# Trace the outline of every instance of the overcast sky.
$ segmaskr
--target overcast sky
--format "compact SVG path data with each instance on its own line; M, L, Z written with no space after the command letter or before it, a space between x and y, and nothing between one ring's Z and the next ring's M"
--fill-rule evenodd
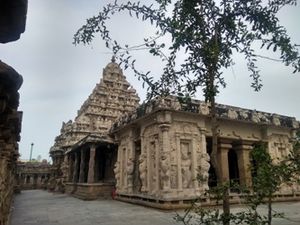
M77 111L99 81L102 75L102 70L110 60L112 55L105 48L99 37L91 46L73 46L72 41L74 33L84 24L86 19L96 14L103 5L110 1L92 0L87 1L81 0L29 0L28 9L26 31L17 42L0 45L0 59L15 68L24 78L24 82L20 90L21 97L19 110L23 112L21 140L19 146L22 159L28 159L30 152L30 144L34 142L33 153L33 159L40 155L44 158L49 159L49 150L54 142L54 138L58 135L63 121L75 118ZM236 56L236 64L224 74L227 84L227 88L222 90L217 99L219 103L228 104L241 107L292 116L300 120L300 106L299 102L300 92L300 74L292 74L292 70L276 62L265 60L259 62L264 85L262 90L256 94L250 87L251 79L249 78L245 63L240 56ZM137 44L153 30L148 24L138 23L124 14L113 18L109 28L113 31L114 38ZM286 26L293 41L300 43L300 6L285 8L280 14L282 25ZM143 53L139 53L137 62L140 68L150 69L158 74L161 67L160 62ZM127 79L137 91L142 100L144 100L146 91L133 75L131 71L124 71ZM198 98L203 99L199 93Z

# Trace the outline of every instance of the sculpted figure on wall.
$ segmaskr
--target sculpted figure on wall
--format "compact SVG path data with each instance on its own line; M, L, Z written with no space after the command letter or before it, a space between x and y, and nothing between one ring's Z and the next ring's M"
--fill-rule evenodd
M119 189L120 187L120 163L118 160L115 164L114 171L116 182L116 188Z
M279 126L281 125L281 123L278 115L274 114L272 118L272 121L274 125Z
M202 101L199 105L199 113L204 115L208 115L209 113L209 105L207 103L203 102Z
M126 173L127 171L128 190L131 191L132 191L133 181L133 175L134 167L134 163L132 158L129 158L128 162L127 163L127 169Z
M199 173L202 182L200 182L201 186L203 190L207 190L209 189L208 185L209 173L210 164L209 162L210 158L208 154L206 153L202 153L199 157L198 161L199 167Z
M231 109L229 109L228 112L227 116L228 114L228 118L233 119L237 119L238 118L238 114L235 110Z
M161 156L160 170L161 184L163 190L169 189L170 188L169 185L170 176L169 165L166 153Z
M258 113L255 111L253 111L251 116L251 120L256 123L259 123L260 121L260 119Z
M141 154L139 160L139 172L141 183L141 192L145 192L146 191L147 171L146 156L145 154Z
M242 108L239 112L239 114L241 117L242 118L245 120L248 119L248 114L246 110L242 110Z
M185 188L189 188L191 181L191 161L189 149L189 143L182 142L180 148L181 146L181 163L182 181L182 187Z

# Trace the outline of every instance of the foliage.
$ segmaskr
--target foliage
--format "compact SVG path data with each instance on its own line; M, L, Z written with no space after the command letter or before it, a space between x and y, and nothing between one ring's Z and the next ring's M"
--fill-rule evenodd
M148 87L148 99L158 95L171 95L189 96L195 94L201 87L204 94L205 100L210 103L210 112L212 128L212 143L211 162L216 171L219 182L226 182L221 179L216 155L217 151L218 128L215 105L215 98L219 91L220 86L226 87L226 83L221 70L232 66L234 52L242 54L245 58L250 75L253 80L251 85L256 92L262 87L259 69L256 64L257 59L262 56L256 53L254 45L259 44L262 49L271 50L279 53L280 61L286 65L292 67L295 73L300 71L300 64L299 45L293 44L284 27L280 25L277 14L281 8L287 5L296 5L297 0L271 0L267 1L257 0L158 0L154 0L152 5L144 5L139 2L130 1L121 4L117 1L107 4L98 15L87 20L86 24L80 28L74 36L74 44L90 44L95 37L95 33L99 33L107 48L110 48L125 68L130 67L135 73ZM155 36L145 38L143 44L130 46L128 44L122 45L118 41L113 39L106 23L115 13L128 12L130 16L149 22L155 26L157 30ZM165 64L160 77L156 82L149 71L145 73L136 68L136 61L130 53L137 50L146 50L154 56L160 57ZM228 224L229 213L229 199L228 188L223 193L223 210L226 215L223 219L223 224ZM160 41L164 36L171 36L170 47ZM186 57L178 66L178 55Z
M87 23L78 30L74 37L74 44L84 43L89 44L95 38L95 33L99 33L107 47L111 49L125 67L131 67L139 78L149 85L149 96L158 95L178 94L182 92L192 94L196 92L198 87L202 87L206 98L208 101L218 93L219 86L225 86L225 81L222 75L221 68L227 68L233 64L232 56L235 51L244 55L250 74L253 79L252 86L256 91L261 88L260 72L256 65L256 60L260 57L255 51L253 44L260 43L262 48L279 52L281 61L286 65L292 66L295 72L300 72L300 59L297 45L292 44L285 28L281 26L276 15L284 5L296 5L296 0L271 0L265 3L261 0L223 0L219 1L209 0L182 0L178 1L164 0L155 0L152 5L146 6L139 2L129 1L123 4L117 1L106 5L98 15L87 20ZM145 38L143 44L132 46L119 44L117 40L112 39L107 23L111 16L122 11L128 12L130 16L149 22L157 28L156 36ZM155 82L149 71L144 73L136 69L135 61L129 51L145 49L151 54L163 58L165 65L159 81ZM162 37L170 34L172 38L171 47L159 41ZM183 63L176 67L177 55L184 53L186 57Z
M232 188L239 191L240 197L244 197L246 209L227 215L217 207L209 208L202 207L201 202L196 201L185 211L183 215L177 214L176 220L186 225L195 224L215 225L220 224L224 221L224 217L228 216L229 221L234 224L267 225L272 225L272 218L285 218L283 213L279 213L273 210L272 206L274 194L279 191L283 184L299 182L300 168L300 158L299 149L300 143L296 142L294 147L290 154L284 159L277 163L274 162L268 152L266 144L257 144L251 152L252 164L251 168L252 174L252 187L244 187L236 183L233 184L228 182L221 184L219 183L216 187L212 188L205 193L205 196L216 200L216 205L218 205L223 198L224 192L230 188ZM268 213L266 214L262 213L259 207L262 205L268 205ZM206 181L200 177L198 179L200 183Z

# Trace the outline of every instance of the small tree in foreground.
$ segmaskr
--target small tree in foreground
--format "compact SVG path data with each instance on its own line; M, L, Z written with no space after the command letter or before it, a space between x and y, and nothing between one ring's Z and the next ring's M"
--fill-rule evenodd
M262 87L259 70L256 65L256 61L260 56L255 52L254 44L260 44L261 48L279 53L279 60L286 65L294 68L294 73L300 71L299 45L293 44L284 27L280 25L277 14L281 8L287 5L296 5L297 0L271 0L267 1L257 0L155 0L146 2L153 5L144 5L132 0L125 3L114 2L106 5L98 15L87 20L87 24L78 30L74 37L74 44L84 43L89 44L95 38L95 33L99 33L106 46L111 49L116 56L126 68L130 67L138 77L148 85L148 98L158 95L167 95L171 94L185 96L193 95L198 89L202 88L206 102L210 103L210 114L212 126L212 142L211 163L215 169L219 184L224 182L221 175L217 161L218 125L216 113L215 98L219 91L219 87L227 85L221 71L233 65L233 53L239 53L244 55L250 75L254 79L251 85L257 92ZM114 14L124 11L128 14L144 21L148 21L157 28L156 36L145 38L143 44L133 46L121 45L119 41L112 38L106 23ZM134 50L146 50L154 56L160 57L165 64L159 80L155 81L150 72L143 73L136 68L135 60L130 53ZM228 189L224 189L223 209L225 214L230 215ZM160 42L160 38L171 35L171 42L170 46ZM178 65L177 56L184 54L185 60ZM225 215L223 223L229 224Z
M217 203L223 199L224 191L230 187L239 190L240 194L244 197L245 209L238 212L227 215L217 207L210 208L206 208L196 201L186 210L183 215L177 214L176 220L186 225L195 224L215 225L219 224L223 221L225 216L228 216L228 221L237 224L266 225L272 225L272 218L284 218L284 214L273 210L272 206L274 194L284 185L290 185L299 184L300 174L300 143L296 142L293 149L287 157L278 163L274 163L267 150L266 144L257 144L251 153L252 163L251 169L253 176L251 188L242 186L235 184L230 186L229 183L223 184L218 184L217 187L213 188L205 194L216 199ZM258 206L265 205L267 206L267 214L262 213L260 207ZM198 182L202 182L201 178Z

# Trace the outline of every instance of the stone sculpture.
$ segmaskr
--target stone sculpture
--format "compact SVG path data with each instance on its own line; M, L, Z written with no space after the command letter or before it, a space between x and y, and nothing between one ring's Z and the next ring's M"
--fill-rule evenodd
M114 171L116 182L116 189L117 187L117 190L120 185L120 163L118 160L115 164Z
M169 185L170 175L168 159L165 153L161 156L160 171L161 185L163 190L165 190L169 189Z
M145 154L141 154L139 160L139 172L141 183L141 192L145 192L146 190L147 171L146 156Z
M189 153L189 145L186 143L182 143L181 146L181 163L182 181L182 187L185 188L189 188L191 180L191 161Z
M130 192L132 192L133 180L133 179L134 163L132 158L129 158L129 159L127 163L127 170L126 168L127 176L127 181L128 183L127 184L129 193Z

